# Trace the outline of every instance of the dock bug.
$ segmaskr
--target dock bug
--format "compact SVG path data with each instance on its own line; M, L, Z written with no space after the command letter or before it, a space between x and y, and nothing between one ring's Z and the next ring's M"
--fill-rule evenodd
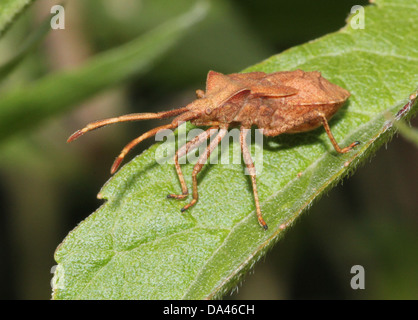
M212 71L207 74L206 91L196 90L197 99L185 107L168 111L156 113L135 113L93 122L69 137L68 142L72 141L87 132L113 123L151 119L163 119L175 116L171 123L153 129L132 140L122 151L115 161L111 169L112 174L116 171L126 155L132 148L145 139L153 136L160 130L177 128L183 121L189 121L196 126L205 126L209 128L178 149L174 157L176 169L182 190L182 194L169 194L167 198L182 199L187 197L189 193L178 159L208 140L211 135L212 129L219 129L216 136L207 147L194 166L192 176L193 183L192 200L180 210L184 212L198 201L197 176L213 151L227 133L228 128L236 126L240 127L240 141L242 153L251 179L257 217L260 225L267 231L267 225L262 216L257 189L255 168L245 138L248 131L254 125L263 130L263 134L267 136L276 136L283 133L296 133L312 130L322 125L326 132L335 150L339 153L346 153L359 144L358 140L343 148L339 147L331 132L328 121L340 108L351 94L346 90L328 81L318 71L306 72L301 70L276 72L268 74L262 72L237 73L226 75Z

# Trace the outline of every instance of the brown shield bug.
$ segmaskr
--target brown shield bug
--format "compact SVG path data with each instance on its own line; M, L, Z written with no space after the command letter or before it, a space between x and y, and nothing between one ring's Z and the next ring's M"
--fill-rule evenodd
M112 174L116 171L126 154L136 145L145 139L154 136L159 130L177 128L183 121L191 121L194 125L211 127L177 150L175 154L175 165L182 190L182 194L170 194L167 198L183 199L187 197L189 193L178 159L197 147L210 138L214 129L219 129L215 138L210 143L195 165L192 173L193 187L193 200L182 208L182 212L194 205L198 201L197 176L213 151L227 133L228 128L235 126L240 126L240 142L244 160L251 178L257 216L260 224L266 230L267 225L262 216L257 192L255 168L245 138L248 130L254 125L263 130L263 134L267 136L276 136L282 133L296 133L312 130L323 125L327 134L335 149L339 153L346 153L359 144L358 140L341 149L332 134L327 121L333 116L350 96L348 91L326 80L318 71L306 72L299 70L268 73L261 72L237 73L226 75L212 71L207 74L206 91L196 90L197 99L185 107L169 111L154 113L140 113L130 114L89 123L85 128L77 131L69 137L68 142L72 141L87 132L113 123L151 119L163 119L176 116L171 123L153 129L143 134L129 143L116 159L111 169Z

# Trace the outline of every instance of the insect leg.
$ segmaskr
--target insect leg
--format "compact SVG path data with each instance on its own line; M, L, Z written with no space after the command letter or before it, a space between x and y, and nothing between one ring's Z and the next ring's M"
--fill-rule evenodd
M340 147L334 137L330 129L327 119L324 114L320 113L317 114L320 116L320 117L326 132L330 140L333 145L335 150L339 153L344 153L348 152L356 146L360 144L359 140L352 143L348 146L344 148L340 148Z
M214 140L211 141L209 145L206 149L205 151L199 158L193 169L192 177L193 183L193 197L192 201L181 209L182 213L183 212L192 206L196 203L198 199L197 180L197 175L201 170L204 165L207 161L210 156L210 155L216 147L221 141L228 131L226 127L222 127L219 131L217 135Z
M256 172L255 167L250 154L246 141L246 137L249 129L242 127L240 129L240 142L244 161L246 165L248 172L251 177L252 184L255 203L256 208L256 212L259 224L267 231L268 227L262 216L259 201L256 183Z
M185 107L178 109L156 113L135 113L107 119L97 121L87 124L84 128L79 130L74 133L68 138L67 142L71 142L87 132L100 128L107 125L116 123L120 122L133 121L153 119L162 119L175 116L183 113L189 110Z
M173 129L177 127L179 125L176 123L173 123L165 125L152 129L133 140L127 145L125 146L119 155L115 160L111 168L111 174L113 174L117 170L121 163L124 158L129 151L139 143L146 139L155 135L156 134L161 130L168 129Z
M182 195L170 194L166 198L184 199L188 194L188 190L181 168L178 159L185 155L199 146L205 141L213 134L214 134L213 130L218 128L216 127L212 127L198 135L181 147L177 151L174 158L176 171L181 185L182 191Z

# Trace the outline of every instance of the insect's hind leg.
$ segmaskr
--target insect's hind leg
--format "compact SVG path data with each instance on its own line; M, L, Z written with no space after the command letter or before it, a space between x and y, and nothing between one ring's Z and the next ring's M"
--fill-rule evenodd
M204 165L207 161L209 159L210 155L216 147L221 141L224 138L228 131L226 127L220 129L218 134L217 135L214 140L211 141L208 147L207 147L205 151L199 158L193 169L192 177L193 183L193 197L192 201L181 209L182 213L183 212L192 206L196 203L198 199L197 180L197 175L201 170Z
M259 224L267 231L268 227L262 216L258 195L256 183L256 172L255 167L250 154L246 141L246 137L249 129L242 127L240 129L240 142L244 161L246 165L248 172L251 177L253 192L256 209L256 212Z
M346 153L353 149L355 147L361 143L358 141L356 141L352 143L348 146L344 148L341 148L338 144L333 135L330 129L327 119L325 115L321 113L317 113L320 117L326 132L330 140L333 145L334 149L339 153Z
M171 194L167 195L167 198L182 199L186 198L188 195L188 190L179 162L179 158L180 158L198 147L212 135L217 127L212 127L207 130L201 133L188 142L180 148L179 148L175 154L174 159L176 171L181 185L182 190L182 194L179 195L175 194Z

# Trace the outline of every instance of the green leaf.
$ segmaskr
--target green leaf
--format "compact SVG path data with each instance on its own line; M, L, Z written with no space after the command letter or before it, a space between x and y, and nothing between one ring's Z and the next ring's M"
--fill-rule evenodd
M0 67L0 82L7 77L19 64L43 39L50 30L50 21L48 17L24 42L16 53L14 57L2 65Z
M134 76L145 72L149 66L176 44L182 35L194 24L203 18L207 10L206 1L198 1L196 5L187 13L165 23L153 30L124 45L95 56L78 69L61 72L43 77L37 81L4 93L0 97L0 140L24 130L32 128L42 120L57 113L61 112L111 86L116 85Z
M387 119L392 122L393 125L405 139L413 143L418 147L418 130L409 126L406 122L401 119L397 120L392 114L388 113L387 112L386 117ZM416 97L412 96L411 95L411 99L416 99Z
M254 208L251 184L241 164L222 164L206 166L199 176L199 201L194 207L182 214L180 210L186 202L164 198L169 193L181 191L173 164L157 164L161 144L156 144L126 165L102 187L99 196L107 201L68 235L54 255L58 264L53 281L53 299L193 299L218 298L235 286L239 280L306 210L311 204L362 162L368 159L376 149L389 140L395 131L391 122L385 119L385 112L393 112L399 120L409 118L417 111L416 94L418 79L418 41L416 34L418 11L418 1L376 0L374 4L365 9L365 29L354 29L349 25L337 32L286 51L246 70L259 70L267 72L300 68L307 71L320 70L323 76L349 90L352 95L347 105L340 110L330 123L331 129L340 145L345 146L357 139L363 143L348 154L340 155L336 153L322 128L308 133L265 138L263 147L252 145L254 151L262 151L262 170L257 179L262 210L269 227L266 232L258 225ZM182 165L189 188L192 164ZM230 151L239 148L238 142L230 143ZM261 163L256 158L256 166L260 167Z
M0 38L19 14L23 12L25 8L31 4L35 0L2 0L0 4Z

